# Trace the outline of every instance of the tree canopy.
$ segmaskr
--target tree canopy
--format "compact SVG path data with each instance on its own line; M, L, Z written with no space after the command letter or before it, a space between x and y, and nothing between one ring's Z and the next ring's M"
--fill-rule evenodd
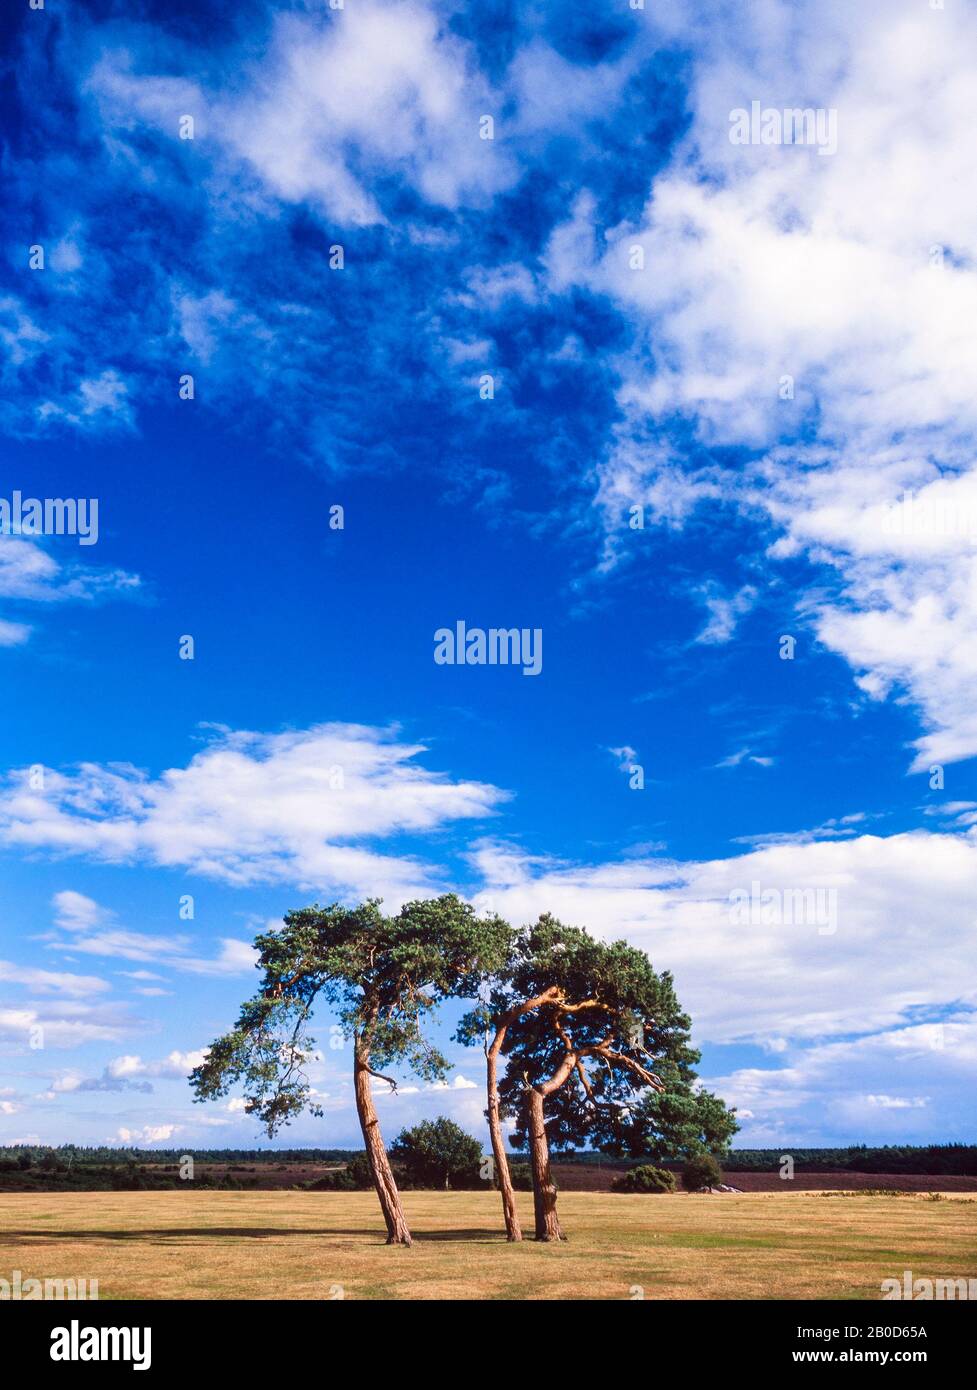
M354 1091L368 1162L392 1244L411 1241L374 1105L372 1079L397 1085L384 1069L404 1068L430 1082L445 1079L449 1062L425 1033L426 1018L449 996L479 1001L462 1019L456 1036L467 1044L484 1038L487 1061L487 1115L509 1239L521 1239L502 1131L502 1114L514 1118L513 1145L530 1147L537 1239L561 1239L548 1147L598 1146L612 1152L663 1159L724 1151L737 1124L720 1099L694 1086L698 1053L690 1044L690 1021L678 1003L669 972L657 973L643 951L622 941L607 943L547 915L518 932L495 916L479 917L471 906L452 895L405 904L396 915L384 915L372 898L355 908L315 905L286 913L281 927L256 937L262 981L257 993L243 1004L235 1028L216 1040L190 1079L198 1101L222 1096L240 1083L247 1111L271 1134L305 1109L322 1114L307 1074L317 1046L309 1030L315 1006L324 1005L352 1050ZM397 1156L449 1184L454 1165L478 1161L477 1144L446 1119L405 1131L398 1141ZM500 1057L507 1063L501 1081L496 1072Z
M483 975L505 959L513 932L500 918L480 918L453 894L435 899L408 903L394 916L383 916L379 900L369 900L355 908L315 905L285 913L282 927L255 937L263 979L260 991L243 1005L235 1028L212 1043L205 1061L191 1072L191 1084L199 1101L224 1096L232 1085L243 1084L246 1112L255 1115L270 1135L304 1109L322 1114L310 1091L306 1068L316 1049L308 1029L316 1003L325 1004L347 1039L359 1039L368 1045L370 1072L400 1063L425 1080L444 1079L449 1063L422 1031L423 1019L449 995L474 996Z
M562 1235L556 1215L556 1194L549 1167L549 1149L594 1144L609 1151L663 1159L726 1147L737 1125L721 1101L695 1088L698 1053L690 1044L690 1020L679 1005L670 973L656 973L645 952L622 941L608 943L595 939L584 928L567 926L548 914L516 936L506 968L497 975L480 1006L467 1014L458 1029L461 1040L472 1040L479 1028L497 1027L496 1042L508 1066L497 1087L502 1109L514 1120L513 1147L529 1147L533 1165L537 1239L559 1239Z
M399 1134L390 1149L390 1156L403 1167L408 1178L414 1184L448 1188L453 1184L470 1187L477 1178L482 1156L481 1144L450 1119L440 1115L433 1121L425 1120Z
M270 1135L304 1109L322 1115L309 1084L307 1068L315 1053L315 1041L308 1030L315 1003L327 1004L345 1038L352 1042L354 1095L369 1164L391 1243L410 1245L411 1239L381 1133L372 1094L371 1077L397 1084L379 1069L399 1063L427 1081L444 1078L449 1062L424 1034L422 1022L447 996L474 996L484 975L500 967L511 950L512 929L496 917L480 918L453 894L434 899L406 903L396 915L384 916L376 899L351 909L336 904L323 908L316 905L286 913L282 927L255 938L263 977L260 992L242 1006L236 1027L213 1043L204 1062L190 1074L198 1101L223 1096L234 1083L243 1085L246 1112L257 1117Z

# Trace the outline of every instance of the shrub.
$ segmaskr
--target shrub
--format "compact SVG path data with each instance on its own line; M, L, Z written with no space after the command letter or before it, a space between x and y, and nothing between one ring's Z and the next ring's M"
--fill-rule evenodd
M368 1159L365 1152L355 1153L348 1162L345 1171L345 1176L349 1185L357 1190L368 1190L374 1186Z
M642 1165L631 1169L613 1182L612 1190L617 1192L632 1193L644 1193L648 1194L673 1192L677 1186L674 1175L667 1170L650 1165Z
M305 1190L316 1191L342 1191L369 1190L373 1185L368 1159L364 1151L353 1155L344 1168L338 1171L323 1174L320 1178L305 1184Z
M531 1166L527 1164L510 1165L510 1176L513 1188L518 1191L533 1191Z
M390 1158L403 1167L407 1183L416 1187L458 1188L472 1187L481 1163L481 1145L452 1121L442 1116L433 1121L423 1121L411 1129L404 1129L390 1147Z
M712 1154L704 1153L688 1160L682 1171L682 1185L689 1192L701 1191L706 1188L719 1186L723 1180L723 1175L718 1162Z

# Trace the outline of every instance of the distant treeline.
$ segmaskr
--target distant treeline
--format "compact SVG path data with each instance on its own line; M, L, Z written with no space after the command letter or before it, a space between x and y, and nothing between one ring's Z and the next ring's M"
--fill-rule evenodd
M130 1161L125 1163L102 1165L95 1163L22 1166L22 1160L10 1161L0 1159L0 1192L120 1191L168 1190L187 1187L187 1183L180 1178L178 1164L160 1165L140 1165ZM216 1188L225 1189L258 1188L261 1184L260 1177L244 1175L260 1172L258 1168L231 1171L201 1166L194 1171L193 1187L200 1189ZM287 1184L298 1187L307 1184Z
M736 1149L722 1159L722 1167L728 1172L771 1171L779 1169L783 1155L793 1157L795 1172L850 1171L868 1173L977 1176L977 1145L956 1144L923 1146L897 1145L879 1147L857 1146L842 1148L793 1148L786 1143L781 1149Z
M228 1166L350 1164L362 1150L313 1148L279 1149L155 1149L60 1146L0 1146L0 1175L74 1173L77 1178L80 1170L99 1169L99 1178L104 1181L107 1169L127 1177L134 1165L177 1166L185 1154L192 1154L195 1164ZM849 1171L868 1173L977 1176L977 1145L956 1144L921 1146L899 1145L879 1147L803 1148L786 1145L777 1149L734 1149L720 1161L726 1172L777 1172L785 1155L792 1157L795 1172ZM553 1164L565 1163L625 1167L647 1160L617 1160L593 1151L569 1151L552 1155Z
M0 1146L0 1162L12 1159L16 1161L25 1155L38 1165L46 1155L52 1155L61 1162L73 1164L117 1164L130 1162L177 1163L188 1153L198 1162L218 1164L257 1163L334 1163L347 1161L359 1150L308 1148L282 1149L198 1149L194 1147L141 1149L136 1147L82 1146L67 1144L55 1148L39 1145Z

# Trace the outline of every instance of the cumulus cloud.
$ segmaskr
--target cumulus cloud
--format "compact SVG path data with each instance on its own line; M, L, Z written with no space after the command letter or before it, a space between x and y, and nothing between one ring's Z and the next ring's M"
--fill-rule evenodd
M472 857L487 886L474 897L477 906L523 923L548 910L567 923L586 925L604 939L624 938L646 951L654 964L673 973L679 998L691 1014L695 1042L715 1046L747 1044L761 1047L772 1061L716 1076L714 1059L707 1085L739 1108L743 1127L737 1143L761 1146L804 1142L849 1143L854 1135L877 1142L924 1141L935 1133L965 1140L971 1125L969 1098L977 1081L977 994L970 965L977 947L977 922L972 887L977 866L977 843L971 833L933 835L920 832L882 837L858 834L846 839L798 840L768 844L730 859L698 862L649 859L575 866L525 855L513 846L484 842Z
M877 1142L925 1142L936 1124L940 1133L964 1140L970 1131L969 1099L977 1072L977 1016L972 1012L951 1013L941 1021L882 1030L857 1038L816 1044L774 1068L744 1068L709 1081L739 1111L741 1118L749 1111L749 1120L737 1142L760 1145L796 1142L799 1128L807 1128L823 1142L848 1142L851 1134L871 1131Z
M114 1135L110 1136L108 1142L112 1143L118 1141L126 1145L140 1146L156 1143L164 1143L180 1130L182 1126L175 1124L160 1124L156 1125L146 1125L136 1130L120 1126Z
M673 971L679 996L692 1015L700 1043L763 1042L772 1037L807 1040L897 1027L917 1010L977 1003L968 963L977 947L977 923L972 888L977 866L977 844L971 836L915 833L885 837L862 835L850 839L769 845L727 859L688 863L652 858L579 867L530 859L511 846L483 842L473 853L473 864L488 885L473 898L479 909L498 911L509 920L525 923L547 910L569 923L586 925L605 938L624 937L645 950L658 968Z
M72 772L46 771L43 788L32 787L26 770L9 773L0 790L0 842L21 848L79 855L112 862L138 862L186 869L239 885L276 882L358 896L379 894L394 901L431 891L432 872L415 858L388 856L365 846L364 841L407 832L428 833L456 820L488 816L506 795L488 784L454 781L415 762L424 746L399 742L392 731L347 724L328 724L278 735L219 730L185 768L169 769L156 778L130 765L85 763ZM117 936L120 955L127 942Z
M462 1073L457 1073L451 1081L443 1080L431 1082L422 1087L410 1084L400 1085L394 1091L388 1086L374 1084L373 1088L377 1096L398 1096L428 1094L433 1092L444 1093L478 1089L478 1083L466 1078Z
M140 1056L129 1054L117 1057L108 1064L106 1071L109 1076L118 1079L130 1079L134 1077L145 1077L185 1079L193 1069L204 1061L206 1054L206 1049L191 1051L172 1050L165 1058L153 1061L144 1061Z

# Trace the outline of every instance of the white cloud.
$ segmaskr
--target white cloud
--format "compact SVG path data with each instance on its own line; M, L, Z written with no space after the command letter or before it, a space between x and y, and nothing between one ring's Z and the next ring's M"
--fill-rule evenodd
M193 973L205 975L236 975L255 968L259 954L250 942L229 938L221 938L220 944L221 948L219 956L211 960L203 958L194 958L190 960L177 960L173 962L176 967Z
M111 988L107 981L95 976L83 976L65 972L54 972L46 970L20 966L0 959L0 983L9 982L24 986L32 993L56 994L71 998L83 998L106 991Z
M506 795L487 784L453 780L420 767L415 760L424 747L398 742L390 731L349 724L329 724L277 735L220 730L187 767L167 770L156 779L129 765L84 763L74 772L46 771L43 788L31 788L26 770L8 774L0 791L0 841L10 846L77 854L112 862L139 862L186 869L239 885L273 882L399 901L432 890L432 872L415 858L386 856L360 843L369 838L436 830L456 819L488 816ZM117 953L143 960L138 942L117 934Z
M206 1056L206 1048L201 1050L182 1052L173 1049L165 1059L147 1062L137 1055L128 1054L117 1057L110 1062L106 1069L109 1075L115 1078L125 1078L144 1077L185 1079L193 1068L201 1064Z
M206 93L181 78L133 73L131 55L123 49L104 54L87 82L107 129L119 132L146 123L172 136L183 113L191 113L229 166L251 170L251 188L234 190L237 198L255 197L254 182L268 196L290 203L307 203L328 219L358 226L386 220L371 187L383 176L396 173L429 202L452 208L467 200L482 203L517 177L518 167L500 140L480 139L479 120L486 113L500 117L501 103L480 73L471 48L423 4L380 4L365 1L320 15L277 14L260 62L239 62L227 88Z
M802 1132L813 1137L807 1142L849 1142L852 1135L887 1143L924 1142L934 1132L965 1139L970 1130L970 1100L977 1077L977 1014L959 1012L939 1022L892 1028L853 1039L820 1043L794 1055L787 1064L774 1068L745 1068L708 1082L751 1121L737 1138L738 1145L797 1143Z
M21 645L29 639L31 628L27 625L0 619L0 646L14 646Z
M972 161L968 116L977 42L977 14L964 5L937 11L909 0L883 5L829 3L808 14L776 2L711 25L677 11L668 20L696 38L689 133L653 185L643 213L632 222L601 233L597 203L585 190L550 242L545 261L553 290L580 284L615 297L637 326L635 351L621 361L625 423L603 473L599 500L613 530L629 505L643 503L655 519L681 526L697 502L723 495L758 520L757 558L770 546L770 520L779 534L766 563L800 552L829 569L831 582L800 608L821 642L850 662L864 695L878 699L908 691L925 724L914 768L977 754L977 719L971 694L977 674L977 395L977 345L971 328L977 313L977 209L967 195ZM811 106L838 111L838 152L825 158L813 148L731 144L729 114L757 99L765 106ZM661 440L662 427L677 416L693 419L701 444L755 449L759 461L737 468L683 463ZM700 640L727 641L735 617L720 600ZM900 530L891 508L908 488L917 499L913 524ZM645 269L632 269L631 248L643 248ZM611 541L603 567L621 557L621 545Z
M132 1130L126 1127L119 1127L114 1136L110 1136L108 1142L120 1141L127 1145L142 1145L156 1143L163 1143L169 1139L183 1127L175 1124L160 1124L158 1125L147 1125L137 1130Z
M34 1003L26 1007L0 1007L0 1039L25 1048L32 1046L71 1048L88 1042L119 1042L133 1028L133 1021L121 1005L91 1004L76 1000L64 999L45 1004Z
M377 1098L386 1097L390 1098L414 1095L425 1095L435 1092L439 1093L465 1091L479 1088L479 1084L467 1078L462 1073L457 1073L452 1080L437 1080L421 1086L410 1084L397 1086L395 1091L378 1079L371 1084Z
M56 924L70 931L90 930L106 918L104 910L92 899L73 890L64 890L56 893L52 901L55 911Z
M977 870L977 842L970 836L915 833L881 837L862 835L850 839L769 845L729 859L687 863L652 858L579 867L534 860L511 847L483 842L471 856L487 887L473 897L478 909L498 911L511 922L528 922L547 910L569 924L586 925L605 938L624 937L645 950L657 968L673 971L679 998L691 1015L697 1040L718 1043L775 1038L811 1039L897 1027L916 1009L977 1002L970 963L977 947L977 917L972 890ZM757 895L758 906L752 914L739 909L738 893Z
M699 588L698 593L709 614L706 625L694 640L700 644L724 644L732 639L740 618L751 611L757 601L758 593L754 586L747 584L731 594L720 592L715 584L710 583Z
M128 1091L149 1094L153 1092L152 1080L164 1079L185 1081L192 1069L203 1061L206 1055L205 1050L182 1052L174 1050L165 1058L148 1062L137 1054L124 1054L113 1059L104 1067L100 1076L86 1077L75 1071L68 1071L55 1078L51 1086L51 1095L98 1092L117 1092Z
M37 408L37 416L44 423L55 421L82 429L96 429L103 431L109 428L131 429L135 425L129 397L129 383L113 369L107 369L96 378L82 379L74 393L59 400L45 400Z
M723 769L739 767L745 760L763 767L771 767L775 760L769 756L755 754L747 747L741 749L718 762L715 766Z
M627 773L636 763L638 755L636 749L628 744L615 747L610 747L606 750L614 759L620 771Z
M258 957L251 943L231 938L220 938L220 953L211 959L192 955L192 939L185 935L162 936L130 931L116 926L114 913L71 889L54 894L55 924L69 934L70 939L58 938L46 943L48 949L140 961L163 962L172 969L200 975L236 975L253 968ZM160 979L152 971L120 972L138 980ZM163 994L162 990L142 989L144 995Z
M908 1109L925 1108L928 1103L927 1097L897 1097L886 1095L875 1095L871 1094L864 1097L866 1104L873 1107L884 1109Z
M139 577L121 570L100 570L72 561L63 565L39 544L22 536L0 531L0 597L18 602L42 603L81 602L134 595L142 585ZM24 644L30 637L33 628L21 622L0 619L0 646L16 646Z
M205 364L210 362L218 346L217 332L233 317L236 307L221 291L214 290L202 296L193 296L189 291L175 296L175 307L179 334L194 354Z

